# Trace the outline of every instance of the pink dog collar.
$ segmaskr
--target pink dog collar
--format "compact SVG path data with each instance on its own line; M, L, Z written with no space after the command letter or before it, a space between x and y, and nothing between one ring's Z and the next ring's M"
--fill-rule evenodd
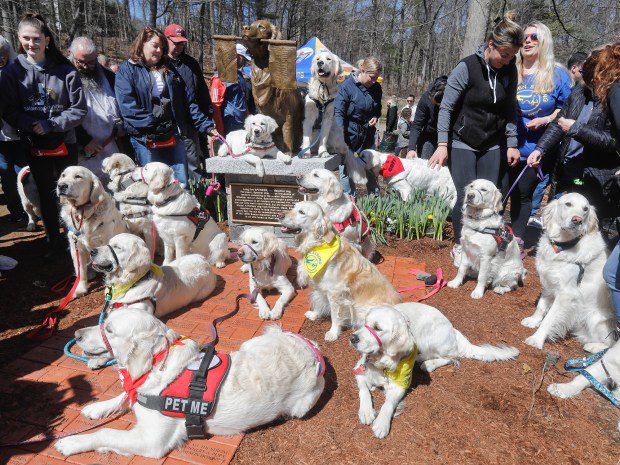
M364 326L373 336L376 340L379 345L380 348L383 345L378 335L375 330L368 326L369 325L364 325Z
M321 377L324 375L326 366L324 358L321 353L319 349L309 340L300 334L286 331L285 333L292 336L296 337L304 342L311 350L316 360L320 365L320 370L317 377Z

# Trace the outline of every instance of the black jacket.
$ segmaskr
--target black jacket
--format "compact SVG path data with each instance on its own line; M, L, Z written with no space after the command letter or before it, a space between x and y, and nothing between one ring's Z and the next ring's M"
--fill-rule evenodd
M420 152L424 142L431 140L436 146L437 142L437 119L439 106L433 104L431 100L429 91L425 91L421 97L418 103L411 129L409 139L409 150L415 150Z
M576 120L585 104L593 98L591 92L582 86L574 86L570 96L561 109L555 120L551 122L538 142L537 147L542 153L545 163L549 163L549 157L560 157L552 162L563 160L570 144L572 138L583 144L583 151L582 158L584 167L592 167L604 169L610 169L620 166L620 158L616 150L616 142L610 131L610 121L606 111L599 100L595 98L592 113L587 124L574 123L570 130L565 134L556 122L562 117Z
M396 128L398 118L397 114L398 110L397 106L394 104L389 106L387 110L386 119L386 132L394 132Z

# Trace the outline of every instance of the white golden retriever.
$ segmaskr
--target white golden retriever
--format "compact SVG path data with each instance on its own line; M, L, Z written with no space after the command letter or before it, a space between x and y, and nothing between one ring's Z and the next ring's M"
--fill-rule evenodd
M490 286L495 293L502 294L515 290L523 280L525 273L518 245L510 230L504 228L503 220L500 213L502 206L502 194L490 180L477 179L465 187L465 196L463 204L463 226L461 236L462 253L456 277L447 284L450 288L457 288L462 285L466 274L477 279L477 284L470 296L474 299L482 298L486 287Z
M116 207L113 199L110 194L106 192L99 178L85 167L72 166L65 169L61 174L57 183L57 192L61 205L61 217L67 231L75 271L80 277L79 283L74 294L74 298L86 295L88 288L88 279L87 268L89 257L89 251L99 246L106 245L113 236L127 231L127 224ZM76 247L79 254L79 270L76 258Z
M260 318L276 320L281 318L284 309L295 295L295 289L286 275L292 264L292 260L288 254L286 244L273 233L258 227L253 227L245 230L240 239L241 243L238 252L238 257L245 264L244 268L250 270L249 281L250 294L256 292L256 305L258 306ZM281 295L271 310L261 293L262 289L277 289Z
M374 252L375 246L370 234L369 225L364 217L348 195L344 193L338 177L332 172L326 169L313 169L308 173L298 176L299 191L303 194L310 195L311 199L318 203L341 236L347 238L351 244L357 246L365 257L370 259Z
M239 351L231 353L229 371L221 386L213 412L208 418L203 418L206 432L213 435L231 436L282 417L302 418L313 407L324 389L323 362L314 343L306 342L299 337L282 331L276 325L266 328L264 334L243 343ZM146 374L147 380L137 390L138 394L158 395L188 366L196 365L200 360L199 343L186 339L179 345L174 345L180 336L147 312L133 309L122 312L113 312L102 327L120 366L126 368L133 380ZM100 429L96 432L63 438L56 442L55 448L65 456L90 451L107 452L158 458L179 447L188 439L184 418L166 416L155 410L148 409L140 404L130 405L124 392L115 398L88 405L82 409L82 415L91 419L101 419L122 411L133 410L138 421L131 430ZM104 346L99 325L78 331L78 343L87 353L99 350ZM165 361L153 364L154 355L168 350Z
M334 123L334 103L338 90L338 76L342 71L341 63L338 57L327 50L323 49L318 51L313 59L311 67L311 77L308 84L308 93L305 98L304 107L303 134L302 148L307 148L316 140L313 134L315 127L318 123L321 110L323 111L322 131L320 137L317 154L321 157L330 156L329 149L336 153L345 154L347 149L342 132L342 128ZM317 130L321 130L320 126Z
M542 350L545 341L564 337L569 333L573 333L584 346L585 351L596 352L614 343L611 334L614 328L614 314L609 291L601 274L606 261L606 246L599 231L596 213L585 197L576 193L571 193L549 203L543 210L542 215L545 228L537 246L536 265L542 287L542 293L537 305L535 313L521 322L524 326L539 329L524 342Z
M411 373L405 373L406 380L401 378L396 381L391 377L400 372L402 361L408 359L412 365L415 357L424 371L431 372L440 367L451 363L457 365L460 358L469 358L484 361L502 361L515 359L520 352L515 348L507 346L474 345L459 331L453 327L449 320L438 310L430 306L417 303L404 303L393 306L385 305L370 309L366 316L363 327L353 333L349 341L355 349L363 354L355 369L360 401L359 417L361 424L372 424L373 433L379 438L384 438L389 433L391 421L395 411L405 394L411 383ZM383 388L385 395L385 401L377 416L373 408L371 393L377 387ZM417 357L413 353L417 348Z
M426 191L427 193L442 196L449 202L450 210L456 203L457 192L448 167L437 169L428 168L427 161L419 158L409 159L399 159L403 166L404 171L385 178L384 166L392 160L387 158L393 154L381 152L369 149L360 152L360 158L364 160L368 169L372 170L376 175L382 175L389 188L393 189L399 193L401 199L407 200L413 191L418 190ZM363 176L363 183L367 183L365 170L358 170L358 174Z
M125 232L112 238L108 245L96 248L91 251L91 261L94 269L105 274L105 284L113 290L110 311L121 310L128 307L144 310L160 318L185 306L205 299L213 292L218 278L212 271L206 258L198 254L191 254L180 258L163 267L154 267L150 257L150 252L145 242L137 236ZM103 366L111 357L107 354L99 354L88 362L89 367L96 368Z
M326 315L331 315L331 328L325 335L325 341L335 341L340 335L345 324L356 326L362 322L369 308L383 303L394 304L402 302L401 297L386 277L353 246L344 238L340 239L320 206L316 202L305 201L297 203L293 209L282 215L280 222L286 230L296 234L297 248L303 256L299 263L299 267L307 271L306 265L311 268L317 264L324 264L312 278L311 310L305 313L306 318L313 320ZM320 256L318 251L322 246L333 244L335 250L330 258Z
M36 224L37 218L41 218L40 201L39 193L33 176L30 171L29 166L24 166L19 172L17 176L17 189L22 206L28 217L28 224L25 231L34 232L37 227Z
M183 188L176 180L172 169L163 163L153 162L147 164L133 175L134 179L138 178L148 185L148 200L152 207L153 219L158 235L164 241L164 265L190 253L198 253L207 257L212 264L219 268L224 267L229 255L227 236L219 227L213 218L209 214L209 219L196 237L197 226L191 218L200 213L200 205L194 196Z
M143 182L133 180L134 171L139 169L132 159L123 153L116 153L102 160L102 171L108 175L110 180L107 186L111 192L123 217L126 221L130 232L143 237L149 249L153 249L153 223L151 215L151 207L147 200L148 188Z
M244 122L244 129L230 132L226 137L226 139L235 156L240 155L238 158L242 159L255 168L257 176L262 178L265 174L264 165L262 161L263 158L276 158L281 161L288 164L292 161L291 157L285 154L278 149L272 139L272 134L278 127L276 121L271 117L261 114L249 115ZM218 150L218 156L230 156L228 147L223 143Z

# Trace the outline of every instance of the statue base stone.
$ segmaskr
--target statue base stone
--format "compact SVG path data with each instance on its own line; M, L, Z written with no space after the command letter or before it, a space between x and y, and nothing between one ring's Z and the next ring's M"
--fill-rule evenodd
M285 164L278 160L272 159L263 159L265 175L262 179L257 176L254 168L245 161L230 157L213 157L205 160L205 172L224 175L228 209L228 221L231 241L238 241L245 228L259 226L271 231L281 238L290 246L294 246L294 235L281 232L281 228L276 215L292 208L296 202L304 199L297 189L297 175L309 173L312 169L323 168L332 171L337 170L340 163L340 155L335 155L328 157L302 159L295 157L290 164Z

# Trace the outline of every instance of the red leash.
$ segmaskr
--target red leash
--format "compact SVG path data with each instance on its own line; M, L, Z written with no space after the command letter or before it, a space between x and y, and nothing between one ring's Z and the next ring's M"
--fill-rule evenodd
M425 289L428 287L434 288L430 292L415 301L416 302L420 302L425 300L438 293L441 289L447 285L447 281L444 280L443 275L443 271L441 267L439 267L436 274L437 280L435 284L430 285L424 284L413 286L398 290L399 293L409 292L410 291L420 289ZM424 273L424 271L415 269L410 269L408 273L416 275L419 273Z

